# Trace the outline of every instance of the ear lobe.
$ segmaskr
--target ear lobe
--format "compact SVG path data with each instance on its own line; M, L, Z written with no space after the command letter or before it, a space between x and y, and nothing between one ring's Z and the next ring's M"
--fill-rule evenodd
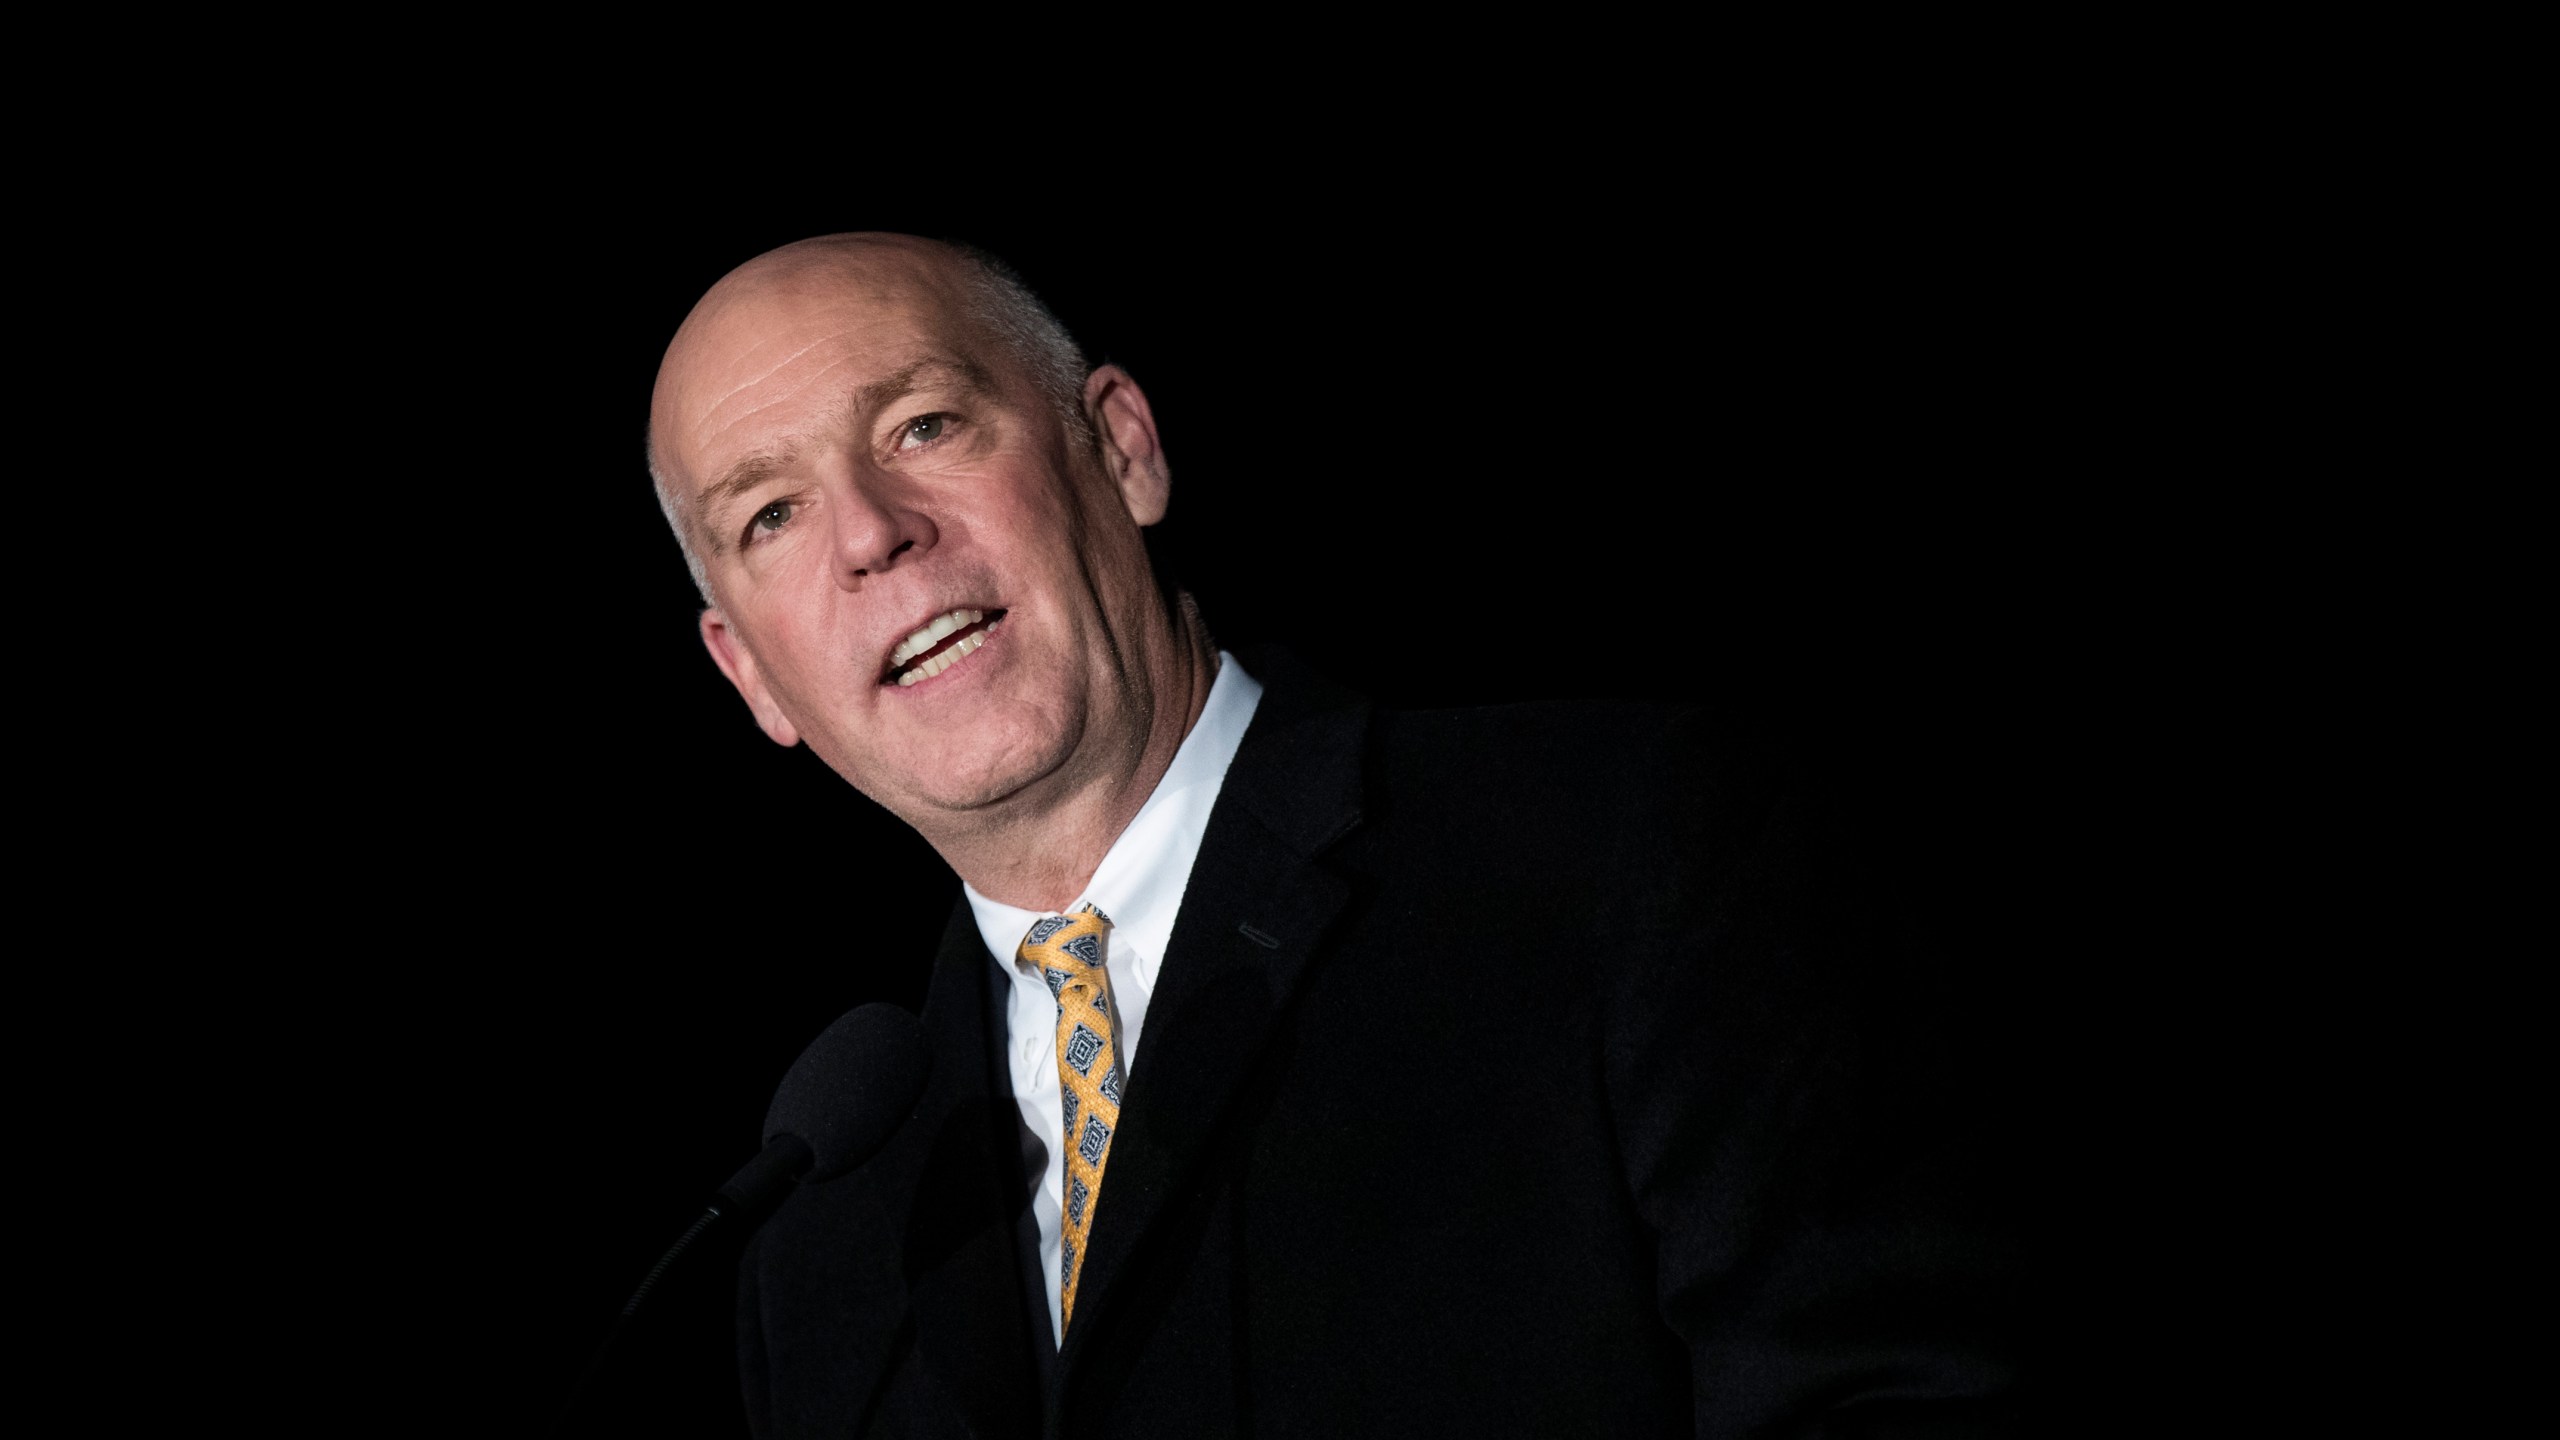
M1134 380L1117 366L1107 365L1096 370L1086 381L1084 405L1101 443L1104 462L1135 522L1142 528L1160 522L1169 508L1170 472L1148 401Z
M787 747L800 743L797 733L761 680L754 656L730 629L723 614L716 607L706 608L699 617L699 632L716 665L746 701L759 727L777 744Z

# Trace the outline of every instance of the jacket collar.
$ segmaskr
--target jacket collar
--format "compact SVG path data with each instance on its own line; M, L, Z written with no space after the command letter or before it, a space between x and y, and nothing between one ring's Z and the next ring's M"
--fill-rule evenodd
M1114 1138L1079 1287L1078 1306L1061 1354L1060 1404L1073 1397L1080 1356L1106 1348L1119 1310L1143 1311L1148 1244L1170 1206L1222 1133L1224 1117L1287 1009L1330 923L1351 895L1349 884L1319 861L1322 852L1356 827L1360 819L1368 706L1280 651L1243 657L1266 691L1228 773L1191 874L1151 1007L1145 1050L1129 1076L1121 1129Z
M1003 1045L990 1012L992 965L965 903L955 903L938 951L921 1021L936 1065L914 1123L931 1136L904 1222L906 1275L919 1354L925 1367L977 1435L1027 1435L1037 1430L1041 1408L1035 1344L1048 1344L1031 1330L1016 1236L1029 1200L1017 1160L1019 1119L1009 1088L998 1081Z

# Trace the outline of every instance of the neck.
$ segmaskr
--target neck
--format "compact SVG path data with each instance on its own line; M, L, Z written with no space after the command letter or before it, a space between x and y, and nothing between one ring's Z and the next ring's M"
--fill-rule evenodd
M968 833L935 838L935 848L970 887L991 899L1026 910L1060 912L1083 891L1112 845L1146 804L1203 711L1218 668L1218 657L1187 593L1176 617L1175 645L1169 647L1168 664L1152 672L1146 725L1126 757L1112 757L1091 779L1044 804L993 817Z

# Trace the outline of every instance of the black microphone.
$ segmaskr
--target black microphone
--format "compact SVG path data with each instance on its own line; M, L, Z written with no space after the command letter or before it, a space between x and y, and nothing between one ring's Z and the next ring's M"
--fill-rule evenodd
M557 1429L565 1428L621 1333L664 1273L700 1234L727 1214L761 1215L796 1183L831 1181L876 1155L911 1112L929 1077L930 1060L919 1021L896 1006L874 1003L846 1012L809 1044L778 1086L763 1128L765 1148L717 1191L704 1212L653 1266L626 1303L564 1409Z
M870 1004L845 1013L809 1045L778 1087L763 1127L765 1149L719 1189L709 1207L711 1217L740 1210L760 1211L796 1182L826 1181L851 1171L878 1151L908 1114L923 1089L931 1063L917 1019L888 1004Z

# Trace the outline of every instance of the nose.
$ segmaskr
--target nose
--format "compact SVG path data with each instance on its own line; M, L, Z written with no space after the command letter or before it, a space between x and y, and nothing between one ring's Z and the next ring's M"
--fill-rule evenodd
M857 467L843 478L831 503L831 541L835 550L837 584L846 590L858 590L864 580L920 558L938 542L938 529L901 477L869 467Z

